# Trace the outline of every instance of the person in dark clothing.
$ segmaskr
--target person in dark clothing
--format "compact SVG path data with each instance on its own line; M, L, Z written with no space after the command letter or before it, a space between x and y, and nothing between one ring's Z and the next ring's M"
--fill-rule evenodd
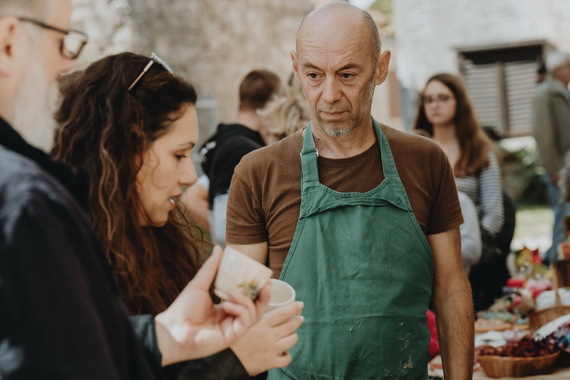
M253 70L245 76L240 85L239 92L240 103L236 122L232 124L219 124L215 134L208 139L202 146L200 150L203 171L209 178L208 200L210 212L210 231L212 239L216 244L225 245L225 232L227 200L231 179L235 168L243 156L250 152L266 145L263 119L258 113L280 89L280 78L274 73L267 70Z
M69 30L71 0L2 0L0 4L0 165L0 318L0 377L14 379L44 378L75 379L153 379L162 365L207 356L226 348L244 333L263 313L269 296L267 287L256 303L237 293L228 304L213 305L208 292L221 258L221 251L217 250L170 307L157 316L141 315L129 319L118 295L102 249L79 204L69 191L81 193L86 178L75 169L53 162L47 155L27 143L18 132L33 134L49 125L51 110L47 100L59 74L69 71L88 38L83 33Z
M193 86L169 71L168 65L153 53L150 66L141 78L136 77L149 62L147 57L130 53L122 53L98 59L70 80L64 79L61 90L63 98L55 117L59 124L53 154L60 161L85 169L90 177L88 208L92 226L101 238L121 295L130 314L148 313L156 316L172 302L188 281L193 278L201 263L199 252L201 241L198 230L188 219L184 203L179 200L183 187L191 185L197 178L191 154L198 137L198 124L196 108L197 95ZM276 313L267 313L260 322L271 321L271 328L253 328L226 351L207 360L209 368L204 366L204 361L177 364L174 368L165 369L163 377L174 378L182 371L186 379L192 377L224 379L249 376L281 364L285 361L283 353L296 342L295 331L303 319L294 316L300 312L300 302ZM242 373L228 373L227 366L231 364ZM219 357L223 357L224 366L218 365ZM267 354L274 351L276 358Z

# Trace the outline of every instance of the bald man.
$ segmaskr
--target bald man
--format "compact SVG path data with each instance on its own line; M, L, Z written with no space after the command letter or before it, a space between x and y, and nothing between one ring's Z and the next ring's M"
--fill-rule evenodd
M304 19L298 31L295 51L291 54L294 73L310 104L312 120L304 130L274 144L245 156L235 171L229 193L227 243L270 267L297 290L297 298L304 301L305 324L298 332L300 341L291 351L293 361L287 368L269 371L269 379L427 379L429 333L425 315L431 300L435 308L445 376L451 379L471 379L473 359L473 315L470 288L462 268L459 227L463 221L452 171L445 154L431 140L398 131L375 121L370 114L374 89L387 78L390 51L381 51L379 34L374 21L368 13L345 2L334 2L315 10Z
M31 139L53 125L51 114L57 76L70 70L88 39L84 33L70 29L71 0L0 0L0 379L154 379L163 365L210 355L228 347L261 317L269 296L267 287L255 304L244 295L234 294L230 303L214 306L208 292L221 257L219 248L170 307L153 319L150 315L134 317L132 325L119 298L103 251L82 210L68 190L75 190L77 171L52 161L45 153L26 142L21 134Z

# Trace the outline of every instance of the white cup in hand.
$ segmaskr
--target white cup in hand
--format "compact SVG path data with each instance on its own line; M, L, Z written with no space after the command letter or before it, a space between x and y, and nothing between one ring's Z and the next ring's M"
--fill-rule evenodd
M270 299L268 304L267 311L275 310L276 309L290 304L295 301L296 293L293 287L289 284L281 280L275 279L270 279L271 285L271 292Z
M231 293L237 289L254 300L258 295L260 291L274 273L271 269L231 247L226 246L224 250L222 258L214 284L214 292L221 300L228 300Z

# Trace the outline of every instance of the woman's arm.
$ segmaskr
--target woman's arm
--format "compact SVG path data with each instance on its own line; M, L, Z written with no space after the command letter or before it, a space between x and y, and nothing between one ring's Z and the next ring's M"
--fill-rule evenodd
M498 160L494 152L490 150L488 155L489 159L489 165L480 174L478 179L479 181L478 185L479 189L481 214L481 227L494 236L501 230L504 222L504 215L502 189L501 175Z

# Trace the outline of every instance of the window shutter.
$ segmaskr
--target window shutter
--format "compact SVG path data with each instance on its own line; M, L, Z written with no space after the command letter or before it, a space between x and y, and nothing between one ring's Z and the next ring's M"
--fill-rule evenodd
M506 93L509 125L509 136L516 136L527 135L531 133L532 104L536 82L537 63L533 61L527 61L525 62L510 62L505 64Z
M482 126L491 126L498 134L503 135L506 128L506 119L502 105L502 97L501 84L502 72L500 64L496 63L475 65L470 61L465 61L463 66L465 83L469 97L471 101L477 117Z

